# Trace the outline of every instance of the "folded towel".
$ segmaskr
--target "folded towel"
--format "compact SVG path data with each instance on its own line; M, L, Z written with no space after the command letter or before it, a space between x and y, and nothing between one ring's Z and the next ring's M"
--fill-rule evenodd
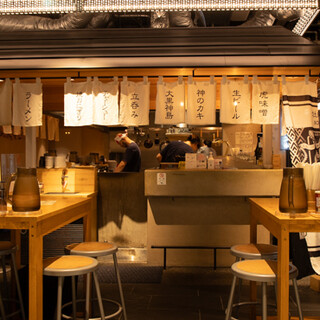
M314 270L319 276L320 274L320 233L318 232L308 232L305 238L306 240L311 263Z
M48 116L47 115L47 120L48 136L48 140L60 141L59 140L59 119L54 117Z

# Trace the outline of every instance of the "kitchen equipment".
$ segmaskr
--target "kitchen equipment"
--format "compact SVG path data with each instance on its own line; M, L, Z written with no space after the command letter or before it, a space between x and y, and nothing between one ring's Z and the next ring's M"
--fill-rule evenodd
M95 165L93 164L98 164L99 162L99 153L90 153L89 158L90 156L90 164Z
M63 155L59 156L57 156L55 157L54 166L56 168L65 168L66 166L66 157Z
M53 156L46 156L45 159L45 168L48 169L53 168L55 164L55 157Z
M78 162L78 156L76 151L70 151L69 160L69 162L74 162L74 163Z
M17 159L15 154L1 154L1 171L0 169L1 175L0 180L4 182L6 182L8 178L9 179L12 174L16 172L17 166Z
M303 177L303 168L283 168L283 177L281 185L279 203L279 208L280 212L293 213L302 213L306 212L308 208L307 199L307 195L304 178Z
M144 142L144 147L148 149L152 147L153 145L153 143L149 136L149 135L148 133L147 138Z
M17 168L17 173L12 175L10 179L7 184L7 202L11 203L13 211L24 212L32 211L36 211L40 209L40 195L39 186L36 173L36 168ZM9 194L9 187L13 178L15 180L12 197Z
M156 136L154 140L155 145L159 145L160 141L158 134L157 132L156 135Z

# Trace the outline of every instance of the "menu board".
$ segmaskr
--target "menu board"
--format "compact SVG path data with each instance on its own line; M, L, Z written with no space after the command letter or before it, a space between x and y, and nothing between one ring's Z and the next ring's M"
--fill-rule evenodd
M244 153L251 153L253 150L253 133L251 132L236 132L235 135L235 143L236 147L240 149Z

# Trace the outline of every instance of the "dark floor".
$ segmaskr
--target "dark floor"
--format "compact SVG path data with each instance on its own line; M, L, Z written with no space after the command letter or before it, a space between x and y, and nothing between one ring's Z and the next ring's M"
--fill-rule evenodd
M225 310L228 298L232 277L229 269L219 269L215 271L209 268L174 268L172 267L160 272L161 276L159 277L159 268L152 271L146 272L147 267L141 267L141 273L137 265L132 273L135 283L130 283L126 274L131 273L132 266L126 267L122 266L121 273L121 277L124 278L123 289L125 298L128 320L208 320L212 319L217 320L224 319L225 315ZM309 280L306 278L298 281L299 290L304 316L320 316L320 293L314 291L309 288ZM119 300L118 296L117 285L114 283L108 283L104 281L103 274L104 270L100 275L100 283L103 297ZM296 317L297 313L293 291L292 290L290 300L290 314ZM239 319L248 319L250 310L247 306L239 310ZM268 288L268 303L274 303L274 287L270 285ZM244 284L242 288L242 295L244 298L248 297L248 285ZM143 278L143 274L148 274L147 278L149 282L140 281L137 277L138 273ZM275 315L275 309L271 307L268 310L268 315ZM149 273L155 273L153 278ZM110 269L104 272L109 273ZM257 312L260 312L259 307Z

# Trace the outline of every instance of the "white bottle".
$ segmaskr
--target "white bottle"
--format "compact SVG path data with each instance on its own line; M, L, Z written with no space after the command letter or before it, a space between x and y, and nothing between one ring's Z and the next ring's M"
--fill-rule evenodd
M207 163L208 164L207 168L208 166L208 169L214 169L214 162L213 153L211 152L210 151Z

